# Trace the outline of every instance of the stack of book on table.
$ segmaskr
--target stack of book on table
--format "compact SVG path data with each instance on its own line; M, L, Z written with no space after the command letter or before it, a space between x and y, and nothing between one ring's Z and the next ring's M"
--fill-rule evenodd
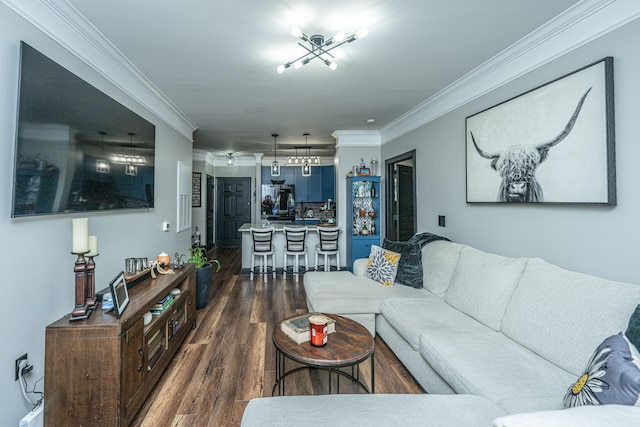
M175 297L171 294L169 294L166 296L160 301L153 306L150 311L154 315L158 315L162 313L173 301Z
M281 328L282 332L298 344L310 341L310 328L309 317L320 314L321 313L310 313L291 318L281 322ZM335 332L335 320L327 316L328 323L327 326L327 334L331 334Z

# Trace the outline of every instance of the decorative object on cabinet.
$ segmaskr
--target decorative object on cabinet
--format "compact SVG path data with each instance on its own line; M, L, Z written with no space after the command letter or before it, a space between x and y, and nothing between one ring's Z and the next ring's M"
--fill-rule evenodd
M89 253L88 218L76 218L72 220L72 254L76 255L76 260L74 264L75 290L75 306L71 314L70 321L85 320L91 315L91 310L87 303L89 293L87 287L87 261L84 256Z
M115 314L117 318L120 318L123 312L129 303L129 296L128 292L127 283L125 279L124 272L120 272L113 278L109 285L114 305Z
M466 203L511 203L616 205L614 121L613 58L607 57L572 73L466 118ZM513 143L526 139L525 143ZM537 167L544 162L545 167Z
M99 310L86 321L69 323L69 314L47 326L45 337L45 417L48 425L105 425L117 427L130 425L145 400L182 344L196 320L194 299L195 285L195 266L187 264L177 274L161 275L157 279L147 278L129 291L130 301L126 310L119 319L112 313ZM180 290L169 307L145 324L145 314L176 287Z
M337 65L333 60L335 57L328 52L346 43L350 43L360 38L365 38L368 34L368 28L362 28L355 33L347 37L343 31L340 31L330 38L326 38L322 35L316 34L309 36L301 31L298 27L294 26L291 30L291 34L295 37L307 43L305 44L298 42L298 45L308 51L298 58L281 65L277 66L277 72L282 73L293 65L296 70L307 64L313 59L318 58L332 70L337 69Z
M352 232L347 232L347 267L351 272L353 263L356 259L369 257L372 245L376 245L380 246L380 238L379 234L380 226L380 201L378 188L380 184L380 178L372 176L353 176L347 178L347 192L348 196L347 209L347 217L352 219Z

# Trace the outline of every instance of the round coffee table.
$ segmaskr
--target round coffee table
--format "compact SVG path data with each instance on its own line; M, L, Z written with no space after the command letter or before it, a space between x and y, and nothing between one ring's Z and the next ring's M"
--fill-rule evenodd
M336 393L339 393L339 376L345 376L358 384L369 393L374 393L375 384L374 365L374 339L367 329L356 321L340 316L332 314L324 314L336 321L335 333L328 335L327 344L323 347L313 347L309 341L298 345L281 330L281 321L275 326L272 339L276 349L276 379L272 391L273 396L278 389L278 395L283 396L285 392L285 379L288 375L303 369L321 369L329 371L329 394L332 394L332 373L336 373L337 379ZM371 358L371 386L370 390L361 380L360 376L359 363ZM286 358L304 365L286 371L285 366ZM340 368L351 367L351 374Z

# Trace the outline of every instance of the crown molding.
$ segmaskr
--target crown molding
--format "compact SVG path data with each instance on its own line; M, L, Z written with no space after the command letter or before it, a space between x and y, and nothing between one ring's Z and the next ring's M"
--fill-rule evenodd
M174 104L94 26L74 7L65 0L39 0L35 1L15 0L0 0L35 27L138 103L150 111L190 141L193 141L193 133L198 127Z
M612 31L640 17L640 2L636 0L583 0L512 45L409 111L385 126L380 131L381 141L383 145L398 138L475 99Z
M342 147L363 146L380 146L381 144L380 133L376 130L337 130L332 135L336 141L336 148Z

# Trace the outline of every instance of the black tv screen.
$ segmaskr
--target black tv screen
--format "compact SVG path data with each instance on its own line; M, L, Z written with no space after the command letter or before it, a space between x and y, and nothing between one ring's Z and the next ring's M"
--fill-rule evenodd
M22 41L21 52L12 213L12 217L18 217L125 209L146 209L154 207L154 176L155 126Z

